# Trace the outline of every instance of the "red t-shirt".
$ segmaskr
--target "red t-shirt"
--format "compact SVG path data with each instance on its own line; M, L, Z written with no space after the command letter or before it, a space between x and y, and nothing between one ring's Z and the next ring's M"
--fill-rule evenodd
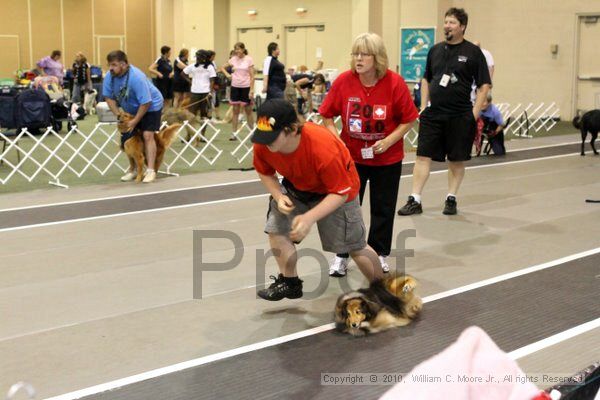
M257 172L264 175L274 175L276 171L292 183L297 190L323 194L329 194L348 195L347 202L351 201L357 196L360 186L360 180L354 163L345 145L339 140L327 128L309 122L303 125L299 146L293 153L287 154L272 152L264 145L254 144L254 154L253 165Z
M398 125L412 122L418 118L418 113L405 82L401 76L388 69L386 73L373 87L366 88L362 85L357 74L350 71L346 71L337 77L319 109L319 113L326 118L333 118L338 115L342 117L343 126L341 137L349 149L353 159L360 164L376 166L389 165L401 161L404 157L403 140L399 141L382 154L375 154L373 159L362 159L361 148L372 146L375 142L382 139L393 132Z

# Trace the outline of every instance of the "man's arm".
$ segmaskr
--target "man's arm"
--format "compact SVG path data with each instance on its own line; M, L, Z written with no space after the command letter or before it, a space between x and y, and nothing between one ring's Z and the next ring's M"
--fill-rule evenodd
M429 98L429 84L427 80L428 79L422 79L421 84L421 107L420 112L421 112L428 106Z
M325 217L333 212L344 204L348 196L346 195L341 195L330 193L317 205L306 213L298 215L293 219L289 236L292 241L299 242L305 238L314 223Z
M484 102L487 97L488 93L490 89L490 85L489 84L485 84L483 85L477 89L477 95L475 103L473 109L473 115L476 120L479 116Z
M262 183L273 198L277 203L279 199L283 195L279 181L276 175L265 175L258 173L260 179Z
M347 195L342 195L330 193L320 202L314 207L304 214L312 223L314 223L320 220L333 212L344 204L348 197Z
M141 120L148 110L151 104L151 102L146 103L139 106L137 113L131 122L129 123L132 128L136 126Z
M105 98L105 100L110 109L116 117L117 116L121 113L120 112L117 103L114 99L109 98Z

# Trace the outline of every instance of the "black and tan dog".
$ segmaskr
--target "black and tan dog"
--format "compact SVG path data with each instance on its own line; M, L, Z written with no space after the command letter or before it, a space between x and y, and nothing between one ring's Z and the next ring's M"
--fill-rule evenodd
M581 156L585 155L584 149L585 141L588 131L591 135L591 139L590 144L595 155L599 154L595 147L595 140L597 139L598 133L600 130L600 110L592 110L587 112L580 117L576 116L572 121L573 125L576 129L580 130L581 134L582 143L581 144Z
M418 316L422 308L422 299L414 293L418 283L412 276L399 274L385 277L370 284L369 288L356 291L341 295L337 301L335 309L335 322L337 330L355 336L362 336L368 333L375 333L392 328L407 325Z
M144 144L142 132L138 129L130 133L126 123L135 117L127 113L121 113L119 116L118 128L122 136L121 144L121 148L126 154L130 162L130 171L137 170L136 182L141 182L143 178L143 172L145 164ZM165 152L169 148L181 125L182 124L172 124L162 129L155 135L156 149L156 155L154 169L157 173L162 162Z

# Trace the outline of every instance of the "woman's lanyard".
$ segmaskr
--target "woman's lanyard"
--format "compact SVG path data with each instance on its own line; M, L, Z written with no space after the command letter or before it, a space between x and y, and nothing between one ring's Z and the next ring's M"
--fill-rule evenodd
M122 100L127 99L128 95L128 85L129 79L130 67L128 67L128 68L125 79L125 84L121 87L119 91L116 95L116 99L117 105L121 104ZM113 95L115 95L115 80L113 76L111 80L112 88Z

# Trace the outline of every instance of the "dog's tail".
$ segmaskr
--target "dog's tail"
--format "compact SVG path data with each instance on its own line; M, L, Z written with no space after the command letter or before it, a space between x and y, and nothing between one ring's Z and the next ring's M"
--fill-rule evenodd
M581 117L579 116L575 116L572 121L573 126L577 129L580 130L581 128Z
M164 147L167 148L169 147L177 134L178 130L181 128L182 124L176 123L177 124L172 124L166 127L160 131L158 135Z
M413 297L413 292L417 285L417 281L411 276L403 274L390 274L390 275L378 280L371 282L369 289L387 309L397 314L401 314L403 305Z

